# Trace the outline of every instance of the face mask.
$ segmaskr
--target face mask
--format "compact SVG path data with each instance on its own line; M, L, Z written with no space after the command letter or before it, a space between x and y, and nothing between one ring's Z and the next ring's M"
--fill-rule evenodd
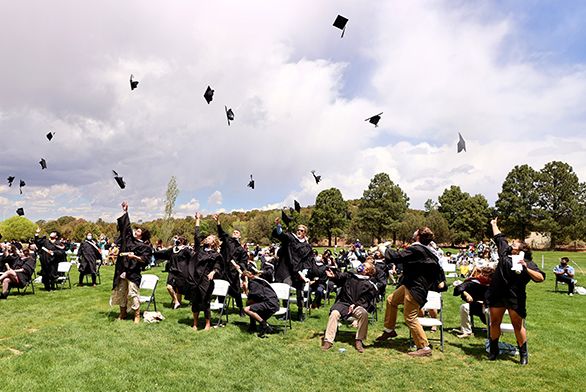
M363 273L365 271L365 267L364 264L360 264L356 269L357 273Z
M87 235L86 239L87 237L87 240L92 240L92 235Z

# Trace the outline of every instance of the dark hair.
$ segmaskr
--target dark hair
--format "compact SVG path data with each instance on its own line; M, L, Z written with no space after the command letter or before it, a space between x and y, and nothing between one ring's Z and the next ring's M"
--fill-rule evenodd
M569 258L567 257L563 257L559 260L562 261L566 261L564 262L569 263Z
M187 239L183 236L178 236L177 239L181 245L187 245Z
M524 259L527 260L532 260L532 251L528 244L524 241L519 241L519 251L525 252L524 253Z
M434 234L429 227L420 227L422 228L418 229L419 242L424 245L428 245L432 242L434 238Z
M140 227L141 231L141 240L146 243L147 241L148 243L151 237L151 234L149 230L143 227Z

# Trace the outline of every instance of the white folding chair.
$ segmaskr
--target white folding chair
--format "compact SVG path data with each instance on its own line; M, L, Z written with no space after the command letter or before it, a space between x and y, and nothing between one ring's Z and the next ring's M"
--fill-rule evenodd
M442 265L446 278L456 278L459 276L458 275L456 271L456 266L455 264L447 263L448 262L442 264Z
M62 285L63 287L66 282L68 282L70 290L71 288L70 271L72 263L68 262L59 262L58 265L58 270L57 268L58 275L56 281L56 283Z
M512 324L513 323L507 323L501 322L500 328L501 330L501 335L505 334L506 333L510 334L514 334L514 328ZM490 313L489 308L485 308L485 313L487 321L487 337L489 342L491 340L490 331L490 323L491 325ZM503 317L503 321L505 316L508 316L509 313L507 309ZM523 320L523 324L526 329L526 324L525 320ZM515 348L517 345L517 343L515 339Z
M273 315L275 318L283 316L284 324L284 333L286 333L287 325L288 324L290 329L292 328L290 316L290 306L291 288L288 284L282 283L272 283L271 286L277 295L279 302L280 309ZM285 305L283 308L283 304Z
M230 285L228 281L219 279L214 279L214 289L212 295L210 306L211 311L215 311L219 312L219 317L216 326L220 325L222 317L225 313L226 321L227 324L228 320L228 292Z
M140 290L151 290L150 295L139 295L140 304L144 303L148 303L146 310L147 312L152 302L156 312L156 301L155 294L157 285L159 280L158 276L151 274L142 275L140 286Z
M427 301L421 309L424 311L432 309L438 311L438 315L439 319L430 317L418 317L418 320L422 327L439 327L440 333L440 341L441 351L444 352L443 310L443 303L441 293L433 291L428 291Z

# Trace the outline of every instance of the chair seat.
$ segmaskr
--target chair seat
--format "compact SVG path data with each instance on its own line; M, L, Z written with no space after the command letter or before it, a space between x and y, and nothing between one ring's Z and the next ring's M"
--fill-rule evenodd
M500 329L501 327L501 333L514 333L514 329L512 324L508 323L501 323Z
M141 303L150 302L151 300L151 296L139 296L139 299Z
M212 302L210 305L210 309L213 310L221 310L224 306L224 304L216 302Z
M281 316L281 315L285 315L287 312L287 308L281 307L280 307L278 311L273 314L274 317Z
M418 316L418 320L420 324L424 327L441 326L442 326L442 322L438 319L433 318L429 318L423 317L425 318L419 318Z
M33 281L33 282L38 284L42 283L42 276L40 276L36 277Z

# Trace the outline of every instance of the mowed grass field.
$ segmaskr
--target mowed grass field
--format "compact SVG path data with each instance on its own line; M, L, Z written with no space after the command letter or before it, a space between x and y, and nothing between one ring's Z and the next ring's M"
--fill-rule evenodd
M47 293L38 285L36 294L14 295L0 302L0 391L314 391L388 391L393 390L416 391L586 391L586 297L578 295L570 297L564 293L554 293L553 267L564 252L536 252L536 261L541 266L541 254L545 256L546 281L540 284L530 283L528 287L528 308L529 366L518 366L518 357L506 357L495 362L487 361L484 348L485 334L477 329L477 337L461 340L448 331L458 327L460 298L452 296L452 288L444 296L445 352L441 352L435 342L432 358L413 359L408 356L408 330L401 321L398 329L399 337L388 343L375 344L374 339L381 333L384 308L379 311L379 321L370 325L365 354L359 354L353 348L354 329L342 326L333 349L324 353L319 349L330 306L313 311L305 322L293 322L293 330L262 339L246 332L248 320L232 312L227 326L205 332L191 330L192 316L188 304L177 310L170 309L171 301L165 289L166 274L159 267L145 272L158 274L162 278L156 293L158 308L166 318L161 323L133 325L132 320L116 321L117 310L108 305L114 267L102 267L102 284L96 288L76 286L77 272L72 270L73 288ZM570 257L586 270L586 253L570 253ZM586 283L586 276L578 273L578 285ZM503 340L514 344L514 335L506 335ZM439 331L427 337L439 338ZM476 319L477 328L483 325Z

